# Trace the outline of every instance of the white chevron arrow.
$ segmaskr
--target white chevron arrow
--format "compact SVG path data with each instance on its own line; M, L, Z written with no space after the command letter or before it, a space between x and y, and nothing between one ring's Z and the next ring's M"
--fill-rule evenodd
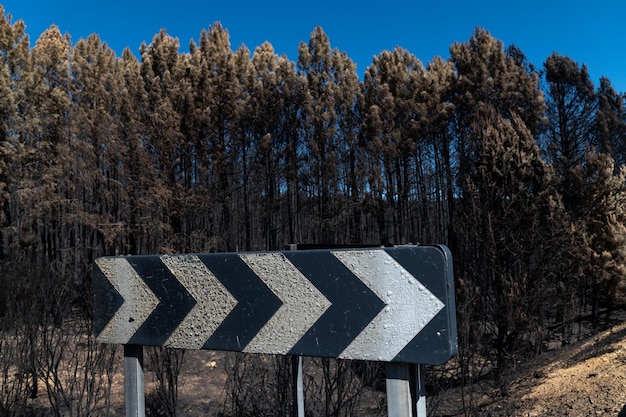
M265 284L273 291L283 304L266 324L249 343L244 350L244 352L287 354L295 344L309 329L327 309L331 304L303 274L281 253L261 253L259 254L241 254L240 257Z
M194 255L183 255L181 256L162 256L161 260L175 277L187 290L196 301L195 305L165 343L165 346L190 349L201 349L205 343L237 304L237 300L232 295L198 257Z
M95 261L100 269L124 300L124 302L98 336L98 342L127 343L159 303L158 299L128 262L125 258L100 258Z
M370 323L338 357L342 358L360 357L366 360L391 361L436 315L445 305L411 274L383 250L368 250L366 251L336 251L332 252L345 266L368 286L386 305Z

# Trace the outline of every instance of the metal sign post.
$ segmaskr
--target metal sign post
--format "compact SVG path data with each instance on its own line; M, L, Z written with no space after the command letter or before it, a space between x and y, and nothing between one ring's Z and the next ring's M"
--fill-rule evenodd
M388 415L399 417L413 417L412 408L411 390L410 385L410 372L408 364L388 363L386 366L386 385L387 399Z
M304 404L303 373L302 362L302 356L291 356L292 364L292 391L293 398L292 413L292 417L305 417Z
M145 417L145 399L144 382L143 359L143 346L133 345L124 345L124 361L125 385L126 417Z
M423 365L400 364L396 363L388 363L386 366L386 386L388 410L388 416L401 417L426 417L426 396L424 384L424 374Z
M417 417L426 417L426 401L425 382L425 378L423 365L419 364L418 365L414 365L415 369L415 389L413 393L414 395L414 401L416 409L416 413Z

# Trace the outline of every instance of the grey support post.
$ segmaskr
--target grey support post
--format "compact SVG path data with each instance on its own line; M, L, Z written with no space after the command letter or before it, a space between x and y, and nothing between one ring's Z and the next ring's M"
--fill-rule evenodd
M420 364L416 364L418 365L413 365L416 371L415 380L415 385L414 400L416 407L416 413L417 417L426 417L426 398L425 385L424 366Z
M139 345L124 345L124 361L125 383L125 391L126 417L145 417L145 404L144 381L143 358L143 346Z
M302 363L302 356L291 356L292 364L292 382L293 396L292 417L305 417L304 406L303 376Z
M388 416L401 417L413 417L412 410L412 404L410 382L410 368L408 364L391 362L386 364L386 386L387 396Z
M424 386L424 378L423 365L413 365L401 363L395 363L391 362L386 364L386 381L388 412L388 417L426 417L426 396Z

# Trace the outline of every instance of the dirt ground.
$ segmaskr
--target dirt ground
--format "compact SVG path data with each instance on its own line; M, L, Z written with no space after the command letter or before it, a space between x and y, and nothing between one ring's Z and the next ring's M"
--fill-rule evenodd
M450 390L441 395L428 398L428 415L433 417L482 416L498 417L503 416L535 417L568 416L599 416L626 417L626 322L575 344L543 354L532 363L510 375L511 384L507 396L502 396L499 390L474 388L473 413L464 413L460 390ZM202 351L188 351L185 355L184 363L179 382L179 395L178 416L214 416L218 414L221 405L227 398L224 388L226 383L225 353ZM112 396L115 416L124 416L123 389L123 358L120 357L119 370L115 378ZM150 375L146 372L146 392L150 389Z
M510 375L512 382L504 398L498 390L486 390L474 405L475 413L470 415L496 417L513 416L517 417L596 416L626 417L626 324L621 324L580 342L544 354L532 363ZM459 392L451 391L431 400L437 404L437 416L463 416Z

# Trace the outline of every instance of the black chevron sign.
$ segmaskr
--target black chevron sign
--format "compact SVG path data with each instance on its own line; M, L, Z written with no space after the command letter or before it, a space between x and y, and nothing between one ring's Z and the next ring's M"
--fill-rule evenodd
M98 341L105 343L164 346L191 349L225 350L258 353L281 354L424 364L442 364L457 352L457 344L451 252L444 245L434 246L402 246L386 248L180 255L158 255L98 258L95 262L93 274L94 298L94 328Z

